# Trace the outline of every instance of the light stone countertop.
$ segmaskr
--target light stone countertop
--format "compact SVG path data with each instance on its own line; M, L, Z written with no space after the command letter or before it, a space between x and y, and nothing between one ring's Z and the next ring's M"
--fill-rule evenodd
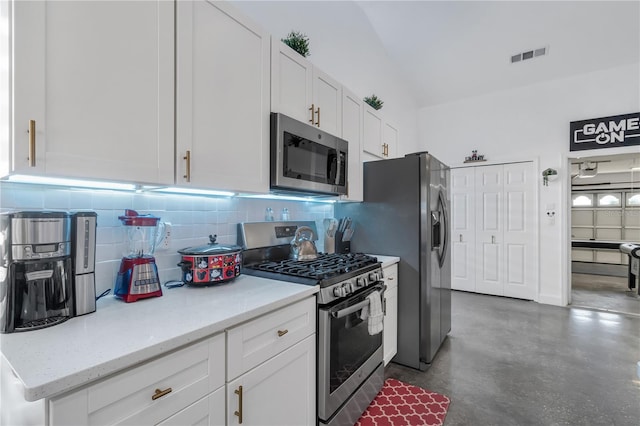
M98 300L96 312L71 319L61 324L39 330L0 335L0 350L24 386L24 399L30 402L63 393L93 381L120 371L200 339L223 331L248 320L303 299L318 292L320 286L310 286L244 275L232 281L206 287L185 286L169 289L163 288L163 296L125 303L110 295Z

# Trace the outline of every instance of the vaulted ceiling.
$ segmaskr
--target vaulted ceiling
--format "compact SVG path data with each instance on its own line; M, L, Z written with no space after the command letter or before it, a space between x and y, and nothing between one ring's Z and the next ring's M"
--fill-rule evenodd
M468 97L534 84L547 80L561 79L580 74L637 63L640 56L640 2L636 1L358 1L392 60L414 90L420 107L453 101ZM511 55L544 47L548 50L546 55L511 64Z

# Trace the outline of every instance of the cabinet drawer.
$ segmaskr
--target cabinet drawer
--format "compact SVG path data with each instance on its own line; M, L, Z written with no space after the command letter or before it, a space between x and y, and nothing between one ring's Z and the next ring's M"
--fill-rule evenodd
M251 321L245 324L229 330L227 334L227 381L233 380L240 375L286 349L315 332L316 326L316 300L314 296Z
M398 286L398 264L393 264L383 269L383 272L385 283L389 289L394 288Z
M154 424L168 417L224 384L224 374L225 348L224 333L118 374L105 380L59 398L52 399L50 403L50 424L130 424L135 425ZM162 391L171 390L164 395L152 400L157 389Z

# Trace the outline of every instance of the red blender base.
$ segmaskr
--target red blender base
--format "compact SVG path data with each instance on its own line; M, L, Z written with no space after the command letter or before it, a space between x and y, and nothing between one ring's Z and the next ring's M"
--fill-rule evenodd
M162 296L162 292L155 262L155 258L151 256L145 256L141 257L129 258L123 257L118 275L114 292L115 296L120 298L127 303L134 302L140 299Z

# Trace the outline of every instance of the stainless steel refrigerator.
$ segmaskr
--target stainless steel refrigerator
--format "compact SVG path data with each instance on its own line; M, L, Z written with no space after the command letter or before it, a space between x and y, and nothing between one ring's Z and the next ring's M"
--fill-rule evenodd
M398 273L398 350L393 362L421 370L427 369L451 328L451 278L449 221L450 203L450 169L428 153L416 153L400 158L364 163L364 202L339 204L334 210L337 217L351 217L356 229L351 242L351 251L400 257Z

